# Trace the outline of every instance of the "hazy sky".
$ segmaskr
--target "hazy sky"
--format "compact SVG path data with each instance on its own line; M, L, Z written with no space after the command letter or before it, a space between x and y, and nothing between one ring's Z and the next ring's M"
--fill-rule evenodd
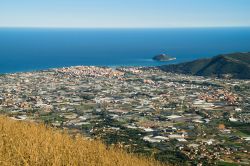
M126 27L206 27L231 26L250 26L250 0L0 0L0 27Z

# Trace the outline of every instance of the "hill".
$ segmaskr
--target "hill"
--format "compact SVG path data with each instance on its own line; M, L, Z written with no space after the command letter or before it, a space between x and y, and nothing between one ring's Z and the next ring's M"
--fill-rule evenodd
M66 133L42 125L29 122L23 122L15 121L5 117L0 117L0 165L56 165L80 165L97 166L95 165L104 166L139 166L137 165L146 166L150 166L161 165L154 160L133 156L130 154L126 153L119 149L113 148L107 148L105 145L98 141L90 141L79 135L74 137L70 136Z
M221 55L216 56L212 58L195 60L195 61L177 64L173 65L169 65L161 66L160 69L161 69L168 72L172 72L186 74L202 76L212 76L222 78L226 76L229 77L239 79L250 79L250 52L246 52L248 53L236 53Z

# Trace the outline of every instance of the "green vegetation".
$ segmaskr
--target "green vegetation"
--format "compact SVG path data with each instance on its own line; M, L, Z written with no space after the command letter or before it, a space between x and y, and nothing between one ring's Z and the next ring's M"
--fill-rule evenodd
M183 63L174 65L170 65L159 67L164 71L180 73L187 74L203 76L227 77L233 78L244 79L250 79L250 54L249 52L247 53L236 53L223 55L219 55L209 59L201 59L190 62Z
M44 121L45 124L50 124L56 121L61 122L65 121L64 120L64 118L60 116L57 115L59 114L51 113L46 114L48 115L44 115L39 118L43 121Z
M217 166L238 166L238 164L226 162L221 161L219 162L218 162Z
M237 122L227 122L224 124L228 127L231 127L239 131L237 133L241 135L242 136L249 136L250 134L250 129L249 124L245 123Z

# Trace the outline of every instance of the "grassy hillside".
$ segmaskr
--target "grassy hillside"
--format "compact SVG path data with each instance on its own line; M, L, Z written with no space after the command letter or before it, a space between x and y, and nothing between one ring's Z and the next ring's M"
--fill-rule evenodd
M101 142L86 140L80 135L73 138L66 133L50 128L40 124L36 124L28 122L23 122L15 121L5 117L0 117L0 165L33 165L31 166L39 165L44 166L49 165L49 166L53 165L57 166L64 165L77 165L81 166L85 165L92 166L156 166L160 164L152 160L139 157L133 156L118 149L113 148L109 149L103 144Z
M189 62L173 65L168 65L160 67L163 70L169 72L174 72L178 73L195 75L202 76L210 76L223 77L227 75L233 78L242 79L250 79L250 53L232 53L234 54L220 55L216 56L212 58L195 60L196 61Z

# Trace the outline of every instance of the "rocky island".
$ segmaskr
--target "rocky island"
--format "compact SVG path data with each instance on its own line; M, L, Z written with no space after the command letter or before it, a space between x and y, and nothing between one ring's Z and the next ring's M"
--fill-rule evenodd
M174 57L172 57L168 55L164 54L159 54L161 55L157 55L153 57L153 60L165 62L163 61L171 61L177 59Z

